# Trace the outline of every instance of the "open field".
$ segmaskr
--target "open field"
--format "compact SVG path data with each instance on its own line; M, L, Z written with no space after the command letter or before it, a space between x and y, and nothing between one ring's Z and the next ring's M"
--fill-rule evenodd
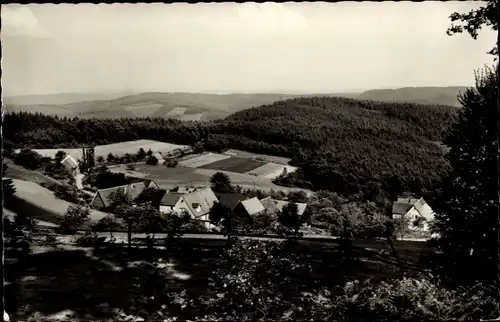
M175 107L165 114L165 116L171 117L173 116L177 116L184 115L188 108L182 107Z
M247 173L247 174L264 177L272 180L273 179L279 176L283 173L284 169L286 169L286 172L289 173L293 172L297 170L297 168L292 166L274 163L267 163L263 165L248 172Z
M152 103L146 102L144 103L138 103L129 105L124 107L126 110L132 112L135 116L140 117L147 117L153 114L161 108L163 107L163 105L156 103Z
M251 159L262 161L286 165L291 161L291 159L283 157L260 154L258 154L234 149L230 149L223 153L225 155Z
M66 201L56 198L53 192L35 183L17 179L13 179L16 190L13 202L4 206L15 213L22 212L33 214L35 214L35 219L39 219L45 221L53 223L58 223L64 215L68 207L73 204ZM106 213L91 209L90 220L96 221L106 216Z
M245 173L266 164L265 162L252 160L251 159L235 157L231 157L211 163L203 165L203 168L208 169L218 170L232 172L241 173Z
M169 143L150 140L137 140L133 141L123 142L97 146L95 148L95 156L102 156L106 158L109 153L117 156L121 156L127 153L136 154L141 147L146 151L150 149L154 152L159 152L163 154L169 153L177 149L188 149L191 147L184 145L178 145ZM54 158L56 153L60 150L63 150L77 160L82 158L82 148L72 148L64 149L60 149L35 149L34 151L38 152L42 156Z
M179 164L185 167L197 168L211 163L230 158L230 156L213 153L208 153L199 155L192 155L180 160Z
M151 166L144 164L137 164L134 171L127 171L125 165L117 165L108 167L113 172L124 173L131 176L143 177L155 180L162 188L169 189L182 185L201 186L209 186L211 176L220 171L208 169L195 168L180 166L173 168L169 168L165 166ZM287 193L291 191L304 191L309 195L313 194L310 190L297 188L291 188L279 186L273 183L269 179L250 175L231 172L227 172L221 171L228 175L234 185L238 185L247 189L258 189L266 191L275 190L279 190Z
M203 113L196 113L192 114L185 114L177 117L177 119L184 121L201 121L203 118Z

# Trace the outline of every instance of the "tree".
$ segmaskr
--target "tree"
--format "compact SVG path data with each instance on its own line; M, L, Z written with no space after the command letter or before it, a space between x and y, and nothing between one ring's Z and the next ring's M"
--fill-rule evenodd
M116 156L111 153L110 152L107 156L107 161L110 163L115 162L116 158Z
M166 190L162 189L158 189L151 187L144 189L135 200L138 204L147 203L152 203L150 204L156 207L159 207L159 204L162 198L165 194Z
M143 161L146 157L147 155L144 149L142 148L140 148L137 153L136 156L138 161Z
M493 30L498 31L497 18L497 1L489 0L484 5L479 8L463 14L456 12L450 15L450 19L453 25L447 30L447 34L451 36L457 33L468 32L473 39L477 39L479 30L484 26L489 27ZM487 53L497 56L498 54L498 48L497 46ZM455 22L459 22L459 24L455 24Z
M98 163L103 163L104 161L104 157L100 155L100 156L97 157L96 160Z
M92 230L96 231L94 232L108 231L112 240L113 237L112 232L115 231L123 229L124 227L123 223L114 216L112 215L107 215L99 220L99 221L91 226Z
M498 79L493 68L485 68L482 73L476 73L476 88L470 88L458 97L462 106L457 121L450 129L444 143L451 148L447 155L452 168L449 175L441 184L438 194L434 200L433 207L437 213L433 227L433 231L439 234L439 249L442 253L442 271L444 277L463 282L471 282L477 279L489 282L495 281L497 270L498 224L497 220L499 203L497 193L499 189L498 184L497 159L498 155L497 118Z
M152 156L153 155L153 151L150 149L149 149L146 154L148 156Z
M159 161L158 158L153 155L152 155L148 157L146 161L146 164L154 166L158 164Z
M16 191L15 187L14 186L13 180L8 178L3 178L6 173L8 168L7 164L3 163L2 166L3 169L2 174L2 180L3 192L4 202L8 202L9 199L13 196Z
M109 196L110 206L109 204L108 209L110 212L114 212L118 207L123 206L131 206L133 201L123 188L120 188L115 191L112 192Z
M58 232L64 234L74 234L84 223L90 215L90 210L88 207L69 205L64 217L59 226Z
M142 215L142 214L147 212L148 208L142 205L138 206L131 206L126 204L122 204L117 206L114 212L117 217L121 219L126 223L127 227L127 247L130 254L131 249L132 231L134 225L138 222Z
M29 149L26 149L21 151L15 156L14 160L15 164L20 165L26 168L33 170L35 170L41 167L43 162L42 157L41 155L40 155L36 152Z
M55 155L55 156L54 160L55 158L56 164L57 164L61 163L64 158L66 157L67 153L65 151L59 150Z
M229 247L233 228L233 216L230 208L227 206L219 202L215 202L212 207L210 211L209 218L212 223L216 226L221 228L223 232L227 237Z
M232 187L231 181L228 175L222 172L217 172L211 177L210 182L213 190L218 193L232 193L234 190L233 185Z
M80 172L83 173L89 173L91 169L95 167L95 150L94 146L92 146L88 148L82 148L82 158L78 160L79 168Z
M167 235L165 239L165 244L167 249L172 249L174 246L177 239L184 234L185 229L192 221L190 215L185 211L181 211L183 212L177 213L173 212L173 213L168 214L167 219L168 231Z
M290 202L284 206L278 216L278 221L285 229L282 234L296 238L302 236L302 233L300 232L300 228L308 219L303 216L299 215L298 208L297 204L293 202Z

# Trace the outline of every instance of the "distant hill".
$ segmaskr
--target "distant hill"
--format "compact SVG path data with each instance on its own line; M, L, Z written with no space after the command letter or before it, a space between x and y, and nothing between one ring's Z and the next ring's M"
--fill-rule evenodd
M409 102L423 104L435 104L453 106L459 107L460 105L457 99L459 93L464 91L468 87L460 86L455 86L451 87L408 87L396 89L381 89L365 91L357 97L358 99L383 101L388 102Z
M8 112L17 112L21 111L72 117L77 116L83 118L153 117L172 118L182 120L211 120L224 118L235 112L253 107L270 104L276 101L299 96L310 96L306 95L271 93L255 94L220 94L147 92L139 94L125 95L118 95L107 97L96 94L70 94L35 96L9 97L3 99ZM348 94L336 94L340 95L350 95ZM334 94L324 94L329 96Z

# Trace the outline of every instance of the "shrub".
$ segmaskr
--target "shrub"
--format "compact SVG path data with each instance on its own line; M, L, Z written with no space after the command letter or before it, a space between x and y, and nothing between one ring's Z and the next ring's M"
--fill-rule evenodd
M174 168L178 166L179 162L176 160L174 159L172 160L173 159L169 160L166 164L167 167Z
M140 161L144 160L145 159L147 155L143 148L140 148L137 153L136 156L137 160Z
M73 203L77 204L83 202L81 192L74 187L67 185L56 185L54 190L54 194L57 198Z
M103 163L105 161L103 156L98 156L96 159L98 163Z
M59 233L66 234L75 234L77 230L79 229L88 218L90 214L90 211L88 207L76 206L70 205L68 208L66 213L57 230Z
M126 169L130 171L134 171L136 169L134 165L132 164L128 164L126 167Z
M152 155L148 157L146 161L146 164L150 165L154 165L153 166L158 164L159 160L153 155Z
M98 247L103 245L106 239L106 237L102 236L100 236L96 233L87 231L84 235L79 236L75 238L75 241L74 241L76 245L85 247L92 246L96 246Z
M28 169L35 170L41 167L43 162L42 157L41 155L40 155L36 152L29 149L24 149L17 154L14 159L15 164L22 166Z

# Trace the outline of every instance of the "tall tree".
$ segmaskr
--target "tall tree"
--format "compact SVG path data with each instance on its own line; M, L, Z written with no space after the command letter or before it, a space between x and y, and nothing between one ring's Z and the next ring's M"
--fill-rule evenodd
M480 280L491 282L496 278L498 257L497 252L498 243L497 234L499 227L497 220L499 201L497 194L499 190L497 160L499 154L497 121L498 78L493 68L486 68L481 72L476 74L476 88L470 88L458 97L462 106L457 122L452 126L444 143L451 148L447 156L452 167L449 177L442 181L439 194L435 204L435 209L438 214L435 221L434 230L440 234L439 247L443 254L442 263L443 275L456 281L469 282Z
M493 0L489 0L482 6L467 13L460 13L456 12L450 15L450 19L452 23L451 27L447 31L447 35L453 35L457 33L463 33L465 30L473 39L477 39L479 30L486 26L496 31L498 30L497 17L497 9L498 1ZM498 54L498 45L487 53L497 56Z
M95 150L94 146L92 146L88 148L82 148L82 159L78 160L79 165L79 169L81 173L89 173L91 169L95 167Z
M231 183L231 181L228 175L222 172L217 172L211 177L210 181L212 188L215 192L222 193L229 193L234 192L234 189Z

